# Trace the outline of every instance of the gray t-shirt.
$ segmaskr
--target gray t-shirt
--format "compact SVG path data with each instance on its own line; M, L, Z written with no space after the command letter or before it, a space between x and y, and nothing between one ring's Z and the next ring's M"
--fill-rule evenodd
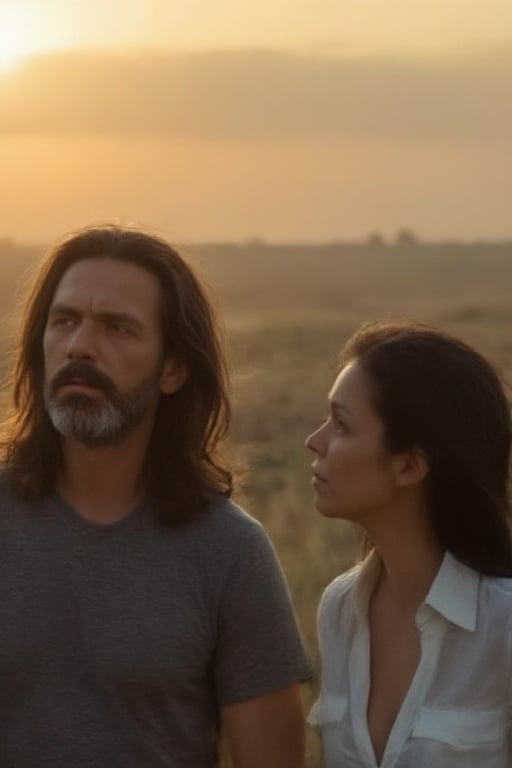
M309 666L301 644L283 577L268 537L261 526L230 501L219 499L198 519L178 527L160 527L145 504L115 525L101 526L87 522L58 497L33 507L9 495L2 484L0 494L0 767L7 768L212 768L216 763L219 707L249 700L309 677Z

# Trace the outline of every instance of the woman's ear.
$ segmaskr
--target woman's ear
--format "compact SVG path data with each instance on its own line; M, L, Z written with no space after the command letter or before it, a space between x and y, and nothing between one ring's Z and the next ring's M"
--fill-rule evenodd
M182 361L168 358L164 363L160 379L160 389L163 394L171 394L176 392L181 389L188 376L188 366Z
M396 473L396 481L398 486L407 486L421 483L428 474L430 469L427 457L422 449L415 447L401 453L397 456Z

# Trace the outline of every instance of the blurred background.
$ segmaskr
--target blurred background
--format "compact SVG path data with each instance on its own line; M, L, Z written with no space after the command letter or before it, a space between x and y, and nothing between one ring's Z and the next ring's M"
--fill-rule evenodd
M0 300L2 304L2 369L7 372L25 285L46 247L67 232L83 225L110 221L147 227L179 246L206 279L222 317L231 362L235 405L231 451L248 465L237 496L268 528L283 563L308 649L316 659L315 612L323 587L358 557L358 534L344 523L320 519L313 509L308 456L302 442L323 417L341 343L365 320L407 316L441 325L488 353L508 378L512 373L512 98L512 5L509 0L276 0L0 0ZM310 765L319 765L318 744L311 735Z
M365 237L370 228L388 236L403 225L428 237L504 237L510 233L512 118L512 3L500 0L273 0L0 0L0 115L1 145L0 233L29 242L47 241L88 221L118 218L158 228L180 243L260 237L274 241L299 242Z

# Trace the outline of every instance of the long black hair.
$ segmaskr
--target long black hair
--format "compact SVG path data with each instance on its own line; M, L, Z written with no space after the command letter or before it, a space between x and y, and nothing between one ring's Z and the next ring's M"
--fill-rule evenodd
M392 453L415 447L422 449L430 466L426 482L427 503L432 526L440 544L462 562L483 574L512 577L512 543L509 526L509 501L508 490L511 432L510 410L504 386L496 369L488 360L466 343L436 328L420 323L367 323L345 344L341 356L342 366L356 359L369 379L375 409L384 423L386 446Z

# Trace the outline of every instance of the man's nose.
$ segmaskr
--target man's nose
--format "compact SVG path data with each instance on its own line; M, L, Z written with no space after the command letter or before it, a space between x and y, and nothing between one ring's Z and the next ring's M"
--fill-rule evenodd
M96 359L96 341L94 329L90 323L83 321L75 328L68 341L67 355L71 359L85 359L92 360Z

